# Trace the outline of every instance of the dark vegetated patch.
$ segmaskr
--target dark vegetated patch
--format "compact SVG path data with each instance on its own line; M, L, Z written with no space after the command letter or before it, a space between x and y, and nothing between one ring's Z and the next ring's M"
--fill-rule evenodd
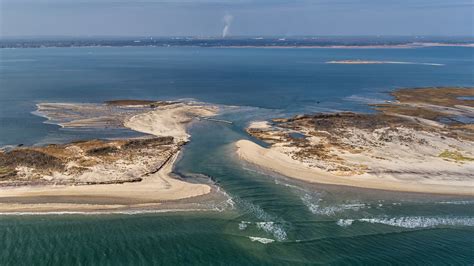
M59 170L64 168L64 165L61 160L56 157L46 154L42 152L28 149L16 149L6 153L0 154L0 167L10 167L25 166L38 168L45 169L51 169Z
M17 172L14 168L8 167L0 167L0 179L6 179L15 176Z
M151 147L159 145L168 145L173 144L174 137L170 136L166 136L164 137L159 137L147 139L137 139L131 140L124 144L123 147L125 149L134 149L146 147Z
M104 102L108 105L118 106L122 106L131 105L129 106L136 105L150 105L154 103L155 103L155 101L149 100L134 100L126 99L122 99L120 100L114 100L106 101Z
M118 150L118 148L113 146L103 146L105 147L100 147L91 149L86 152L88 156L89 155L94 156L107 155L112 153L116 153Z

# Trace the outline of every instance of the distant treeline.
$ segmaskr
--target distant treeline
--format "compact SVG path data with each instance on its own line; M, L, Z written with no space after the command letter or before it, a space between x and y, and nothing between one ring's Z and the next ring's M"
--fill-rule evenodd
M422 43L465 44L469 44L474 43L474 37L378 37L371 36L367 37L293 37L289 38L281 37L251 37L240 38L238 37L224 38L208 38L186 37L160 38L146 37L134 38L130 37L124 38L38 38L8 38L0 39L0 48L29 48L52 47L71 47L106 46L120 47L127 46L160 46L164 47L173 46L221 47L281 47L342 46L383 46L406 45L416 45Z

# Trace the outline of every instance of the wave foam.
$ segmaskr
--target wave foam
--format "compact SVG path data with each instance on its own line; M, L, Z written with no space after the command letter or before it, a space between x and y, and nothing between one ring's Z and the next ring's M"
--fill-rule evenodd
M461 201L445 201L437 202L438 204L455 205L467 205L474 204L474 201L468 200L464 201L460 200Z
M55 211L35 212L31 212L27 211L23 212L0 212L0 216L41 216L58 215L56 216L65 215L87 215L85 216L94 215L127 215L150 214L155 214L173 212L183 212L192 211L190 212L199 211L216 211L212 209L157 209L155 210L142 210L112 211Z
M441 226L474 226L474 217L428 217L415 216L411 217L405 217L383 218L362 218L355 221L377 224L381 224L398 227L414 229L415 228L425 228ZM355 220L349 219L341 219L335 223L338 225L344 227L351 225Z
M344 204L329 206L322 206L318 203L323 200L319 199L315 200L314 201L312 196L308 194L305 194L301 199L302 201L308 208L313 214L323 215L327 216L331 216L344 211L348 210L357 211L361 209L362 208L366 207L366 205L362 203Z
M239 230L245 230L251 222L245 221L241 221L239 224Z
M335 223L338 225L342 227L346 227L352 225L352 223L355 221L352 219L340 219Z
M264 230L265 232L273 234L275 238L279 241L283 241L287 239L287 234L281 226L273 222L256 222L257 228Z
M258 242L262 243L263 244L268 244L274 242L275 240L267 238L257 237L255 237L249 236L249 239L253 242L257 241Z
M273 234L277 241L283 241L287 239L287 234L281 224L285 222L267 213L260 207L244 200L238 199L240 198L235 198L235 202L237 202L243 209L248 211L253 214L259 219L264 220L263 222L257 222L256 224L257 228L263 230L268 233ZM272 222L276 220L280 221L278 223ZM239 227L240 229L240 224Z

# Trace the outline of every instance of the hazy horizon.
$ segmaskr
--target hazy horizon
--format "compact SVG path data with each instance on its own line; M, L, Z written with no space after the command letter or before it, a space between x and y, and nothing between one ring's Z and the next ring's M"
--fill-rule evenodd
M399 1L351 0L320 1L296 0L292 1L284 0L271 1L267 0L149 0L145 1L103 0L92 1L88 0L0 0L0 37L6 38L23 37L137 37L145 36L162 37L179 37L282 36L389 36L452 36L473 37L473 1L454 0L449 3L439 0L403 0Z
M437 38L456 39L461 38L470 39L474 39L474 36L466 35L235 35L226 37L226 39L255 38L287 38L300 39L307 38L327 38L342 39L355 38L353 39L362 38L387 38L385 39L410 38ZM72 38L85 39L104 38L117 39L121 38L125 39L142 38L170 39L175 38L181 38L224 39L222 36L218 35L13 35L9 36L0 36L0 38L11 39L23 38L28 39L62 38Z

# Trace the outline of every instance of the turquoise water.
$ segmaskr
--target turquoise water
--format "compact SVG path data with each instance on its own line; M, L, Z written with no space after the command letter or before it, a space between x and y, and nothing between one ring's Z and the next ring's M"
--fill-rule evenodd
M0 145L31 144L68 141L79 138L120 136L129 132L106 132L63 130L54 125L43 124L44 119L31 114L37 102L100 102L104 100L127 98L154 99L178 99L189 98L212 103L241 106L221 114L222 119L233 121L232 125L203 121L190 127L192 138L174 171L188 179L195 174L207 175L233 199L234 207L221 212L103 215L0 216L0 265L62 264L105 265L182 264L247 265L364 264L440 264L470 265L474 263L474 199L420 195L318 185L309 186L274 174L265 173L235 158L232 142L248 137L243 130L248 121L305 112L346 110L371 111L365 104L390 99L386 92L399 87L440 86L473 86L473 50L468 48L380 49L260 49L136 48L88 48L0 49ZM324 64L324 61L358 59L444 64L440 66L414 64L360 65Z

